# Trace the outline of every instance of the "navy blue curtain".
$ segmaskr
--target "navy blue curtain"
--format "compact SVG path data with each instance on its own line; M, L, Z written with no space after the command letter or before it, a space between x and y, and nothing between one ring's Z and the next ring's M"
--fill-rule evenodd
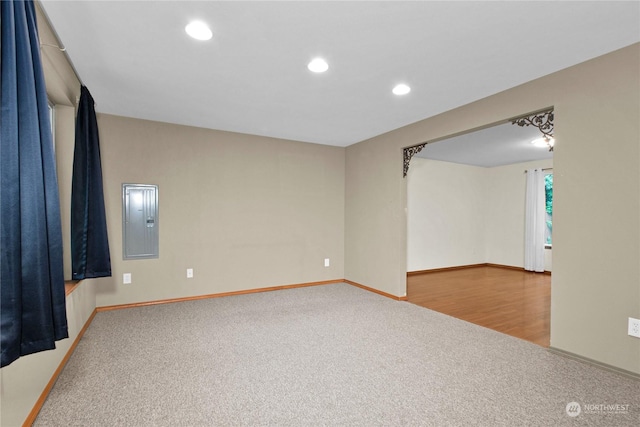
M76 121L75 144L72 183L71 216L71 234L72 278L78 280L87 278L106 277L111 276L111 268L103 192L102 173L98 129L93 98L86 87L82 86Z
M34 4L30 0L1 1L1 71L0 192L0 211L1 235L0 240L1 285L0 289L1 367L8 365L21 356L55 348L55 341L68 337L65 303L60 210L47 97L41 62Z

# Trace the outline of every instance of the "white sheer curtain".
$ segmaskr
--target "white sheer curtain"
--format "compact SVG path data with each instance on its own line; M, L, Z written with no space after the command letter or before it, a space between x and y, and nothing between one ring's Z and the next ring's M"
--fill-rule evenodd
M541 169L529 169L526 175L525 238L525 246L524 251L525 257L524 268L529 271L544 272L545 221L545 205L544 174Z

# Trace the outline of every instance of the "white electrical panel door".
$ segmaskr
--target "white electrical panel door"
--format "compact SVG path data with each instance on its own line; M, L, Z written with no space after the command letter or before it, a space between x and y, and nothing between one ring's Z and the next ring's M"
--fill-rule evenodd
M123 184L122 188L123 194L123 259L132 259L159 258L158 199L158 185L132 184Z

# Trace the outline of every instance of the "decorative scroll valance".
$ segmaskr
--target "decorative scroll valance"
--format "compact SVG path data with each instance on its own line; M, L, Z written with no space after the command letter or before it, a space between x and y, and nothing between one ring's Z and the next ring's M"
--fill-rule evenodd
M542 111L534 114L517 118L511 120L511 123L522 127L527 126L534 126L538 128L549 146L549 151L553 151L554 127L554 113L553 109ZM409 169L409 165L412 157L423 149L428 143L422 143L417 145L403 149L403 177L406 177Z
M528 126L534 126L538 128L549 145L550 149L549 151L553 151L553 143L548 143L554 139L554 113L553 109L543 111L531 115L518 118L511 120L512 124L516 124L521 127Z
M421 151L428 143L423 143L418 145L406 148L404 148L403 153L404 153L403 158L403 177L407 177L406 176L408 172L409 166L410 161L413 156Z

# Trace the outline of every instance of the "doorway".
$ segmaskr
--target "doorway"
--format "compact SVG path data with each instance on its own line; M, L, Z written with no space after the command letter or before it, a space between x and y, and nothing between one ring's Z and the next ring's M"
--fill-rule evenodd
M545 251L545 274L524 272L524 214L526 169L540 168L552 173L554 153L546 147L536 147L531 142L541 136L538 128L516 126L506 122L427 144L421 151L413 156L407 175L407 299L411 302L548 347L550 324L550 294L552 263L552 244ZM550 215L549 220L550 232L552 223Z

